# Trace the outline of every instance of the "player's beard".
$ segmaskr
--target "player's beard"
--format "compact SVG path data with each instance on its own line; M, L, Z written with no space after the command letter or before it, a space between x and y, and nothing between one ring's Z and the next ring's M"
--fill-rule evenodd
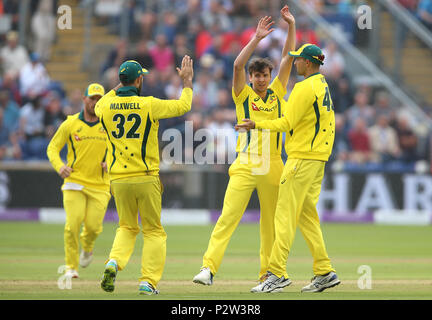
M94 109L95 108L88 105L86 106L85 107L86 111L89 116L94 117L96 116Z

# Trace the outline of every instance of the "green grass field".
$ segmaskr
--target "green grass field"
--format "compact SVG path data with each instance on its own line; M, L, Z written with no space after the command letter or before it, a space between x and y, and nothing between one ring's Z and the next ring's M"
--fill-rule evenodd
M330 257L342 282L339 286L317 294L301 294L300 290L312 277L312 259L304 240L298 231L288 262L288 273L294 282L281 293L271 294L253 294L248 291L255 285L259 268L258 250L259 246L258 225L250 224L240 225L230 242L222 265L212 287L196 285L190 281L199 270L213 226L169 226L165 228L168 235L167 258L164 274L158 288L162 294L155 296L138 296L137 291L142 243L142 235L138 236L135 251L126 269L119 273L114 293L105 293L100 288L100 278L115 234L116 224L106 224L96 243L94 262L86 269L80 269L80 279L73 279L71 290L58 288L57 281L60 276L57 272L59 266L63 265L63 225L31 223L1 222L0 227L0 299L95 299L210 300L301 299L432 299L432 227L323 224L323 232ZM357 286L360 275L357 268L362 265L369 265L372 271L372 289L362 289Z

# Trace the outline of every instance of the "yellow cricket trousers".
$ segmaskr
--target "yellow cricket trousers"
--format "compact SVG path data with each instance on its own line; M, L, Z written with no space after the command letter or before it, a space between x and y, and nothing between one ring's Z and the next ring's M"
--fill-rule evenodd
M64 231L64 239L65 261L67 268L78 270L79 260L79 240L84 251L89 252L93 251L94 244L97 237L102 231L103 227L103 221L109 201L111 196L109 192L95 189L90 189L85 187L81 190L63 190L63 197L64 209L66 213L66 221ZM83 221L84 226L80 235L79 234Z
M278 200L275 216L275 239L269 263L269 271L279 277L284 276L288 278L286 270L288 256L294 239L297 226L298 225L305 239L313 257L313 271L315 275L322 275L334 270L331 265L325 246L320 225L318 213L316 207L321 189L321 185L324 174L325 162L316 160L288 159L286 163L280 180Z
M116 260L119 270L123 270L126 266L134 249L136 237L140 231L138 223L138 210L140 215L144 242L142 252L141 274L140 281L148 281L155 288L160 280L164 269L166 256L166 234L161 224L161 205L162 185L158 176L139 176L114 180L111 183L111 189L114 197L119 218L119 224L109 258Z
M268 264L275 236L274 231L274 214L276 209L279 181L283 168L283 163L280 156L271 158L268 173L261 175L253 174L250 164L242 163L239 156L229 168L229 173L230 179L225 194L222 212L214 228L206 251L203 258L203 267L208 267L213 275L217 273L223 258L227 246L232 235L239 223L248 204L253 191L257 188L257 192L260 204L260 266L259 277L267 273L268 268Z

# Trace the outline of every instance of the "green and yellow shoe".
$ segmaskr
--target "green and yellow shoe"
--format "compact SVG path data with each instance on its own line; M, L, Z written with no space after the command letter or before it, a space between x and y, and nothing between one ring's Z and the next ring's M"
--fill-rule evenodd
M117 265L114 261L110 261L106 264L105 268L101 283L101 287L104 291L109 292L113 292L115 287L114 285L118 269Z

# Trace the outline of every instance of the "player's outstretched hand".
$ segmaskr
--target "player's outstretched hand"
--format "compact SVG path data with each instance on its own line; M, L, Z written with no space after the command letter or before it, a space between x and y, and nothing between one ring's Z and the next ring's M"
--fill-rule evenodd
M243 129L248 131L255 128L255 122L249 119L242 119L243 123L239 124L238 122L235 126L235 130L238 131Z
M182 79L184 81L189 80L187 81L192 81L193 75L194 75L193 66L193 60L187 55L185 55L182 60L181 68L176 68L179 75Z
M270 27L274 25L274 20L273 22L271 16L266 16L262 18L259 21L256 31L255 36L258 40L262 40L264 38L269 34L275 30Z
M285 21L290 25L296 24L295 23L295 19L293 15L291 13L289 9L288 5L285 5L281 10L280 12L283 19Z
M73 170L72 168L66 165L62 166L59 170L59 175L64 179L68 177L69 177Z

